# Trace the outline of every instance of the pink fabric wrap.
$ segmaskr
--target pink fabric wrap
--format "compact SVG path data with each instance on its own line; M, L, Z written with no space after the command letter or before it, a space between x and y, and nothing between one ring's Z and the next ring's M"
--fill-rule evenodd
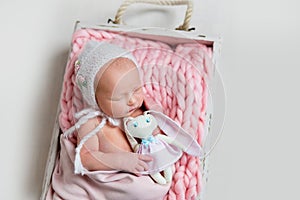
M152 99L157 106L163 108L163 112L180 124L182 128L193 135L198 143L202 144L204 128L204 120L206 108L207 90L205 75L213 68L211 60L212 54L212 49L204 45L196 43L188 44L180 44L174 49L164 43L141 39L106 31L89 29L82 29L74 32L72 43L72 49L65 73L63 87L61 102L61 112L59 118L60 126L63 132L74 124L74 114L83 108L84 104L80 92L77 87L74 87L74 63L87 40L107 41L118 45L132 51L142 70L142 79L145 83L144 90L148 98ZM74 169L73 160L75 152L74 151L76 138L68 140L61 138L61 147L60 152L52 178L51 186L48 192L48 199L155 199L184 200L195 199L201 191L202 183L201 164L199 159L184 153L181 158L175 165L175 171L172 182L170 187L157 185L147 176L138 177L125 173L110 174L95 172L83 176L74 174Z
M168 191L170 185L163 185L155 184L149 176L144 176L138 177L132 174L119 172L120 173L102 172L87 172L87 174L83 176L74 174L73 167L74 167L75 145L70 141L62 136L61 137L61 145L60 158L58 158L56 167L52 177L52 189L48 191L47 199L55 199L86 200L84 199L107 200L119 199L126 200L140 200L141 198L147 200L158 200L163 198Z

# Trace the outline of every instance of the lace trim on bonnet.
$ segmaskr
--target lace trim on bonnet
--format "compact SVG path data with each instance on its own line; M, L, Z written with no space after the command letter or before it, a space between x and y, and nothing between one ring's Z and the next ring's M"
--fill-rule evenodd
M88 170L83 167L80 156L80 152L83 145L89 138L95 135L99 131L103 128L107 121L114 126L119 126L121 122L121 119L115 119L108 116L101 111L97 104L95 96L95 91L94 84L97 72L107 63L113 59L121 57L127 58L133 61L138 68L137 62L133 56L129 51L122 48L116 45L111 44L104 42L100 42L91 40L86 43L84 48L75 64L76 82L81 92L84 99L89 106L89 108L82 110L75 114L75 118L78 119L77 123L64 132L64 136L67 137L71 134L82 125L86 123L90 119L100 116L102 117L101 123L93 130L84 137L76 147L76 151L74 163L74 170L75 174L79 174L80 172L83 176Z

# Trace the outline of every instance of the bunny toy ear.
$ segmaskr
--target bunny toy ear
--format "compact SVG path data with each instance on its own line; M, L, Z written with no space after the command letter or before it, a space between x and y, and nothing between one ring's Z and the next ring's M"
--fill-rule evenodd
M196 156L203 158L204 156L204 152L202 148L198 143L194 137L188 133L172 119L169 117L160 112L154 111L151 110L150 113L155 117L160 128L164 133L172 139L182 144L185 148L183 151L191 155Z

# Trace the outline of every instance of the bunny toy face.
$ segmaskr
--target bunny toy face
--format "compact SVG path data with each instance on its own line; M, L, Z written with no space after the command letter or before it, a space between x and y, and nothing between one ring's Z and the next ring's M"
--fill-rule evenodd
M147 112L146 112L142 115L138 116L134 118L129 118L126 124L127 128L127 129L132 136L138 138L143 139L148 137L152 135L153 131L157 128L158 125L156 119L152 115Z

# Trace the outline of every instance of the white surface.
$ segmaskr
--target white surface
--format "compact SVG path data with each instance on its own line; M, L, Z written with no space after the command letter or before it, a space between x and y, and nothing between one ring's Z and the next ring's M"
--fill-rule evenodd
M270 199L274 200L289 199L299 199L298 185L300 164L298 156L299 148L299 138L298 118L300 100L299 87L300 62L299 57L300 47L299 34L300 15L297 11L299 6L297 1L287 1L283 4L279 1L241 1L227 0L217 4L217 0L196 0L192 26L201 27L204 33L223 34L222 53L220 59L220 69L225 83L227 99L227 111L225 125L222 137L210 158L210 177L205 200L237 200ZM21 1L1 0L0 5L1 29L0 33L1 77L0 81L1 97L1 108L2 144L0 148L1 156L1 180L0 199L39 199L43 176L61 85L63 69L66 63L68 49L75 20L85 20L105 23L108 18L112 18L121 2L118 0L113 4L103 0L67 1L52 0L42 1L33 0ZM172 8L160 8L157 12L155 6L147 8L135 5L130 8L125 16L128 24L143 25L155 25L173 27L180 25L184 14L184 7Z

